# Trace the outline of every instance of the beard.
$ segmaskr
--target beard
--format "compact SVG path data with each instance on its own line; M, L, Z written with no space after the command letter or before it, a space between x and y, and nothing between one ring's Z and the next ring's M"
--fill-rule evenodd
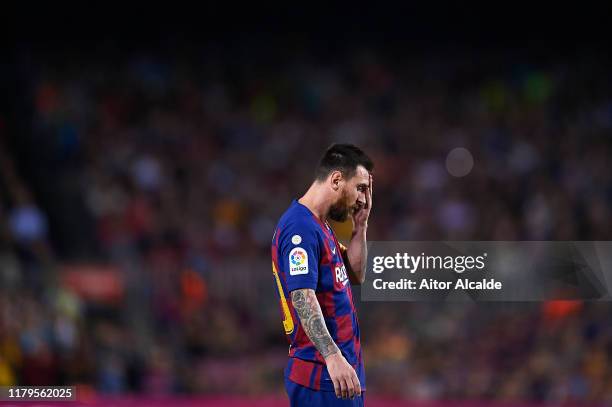
M329 208L328 217L334 221L339 222L343 222L347 220L351 210L351 206L348 204L348 200L346 198L343 193L343 196L334 204Z

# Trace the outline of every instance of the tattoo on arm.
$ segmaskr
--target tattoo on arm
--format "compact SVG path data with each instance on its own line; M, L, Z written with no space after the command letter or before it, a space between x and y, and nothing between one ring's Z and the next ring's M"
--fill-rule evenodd
M299 289L291 292L291 297L293 305L301 321L303 327L307 335L324 358L339 351L337 346L332 339L325 325L322 312L315 293L312 289Z

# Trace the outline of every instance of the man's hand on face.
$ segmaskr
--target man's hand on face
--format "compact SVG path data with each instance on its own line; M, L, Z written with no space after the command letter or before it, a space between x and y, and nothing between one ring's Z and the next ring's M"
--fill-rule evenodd
M366 196L366 200L365 204L356 211L352 213L352 216L355 229L363 229L367 228L367 224L371 210L372 206L373 177L370 174L369 179L369 187L365 195Z

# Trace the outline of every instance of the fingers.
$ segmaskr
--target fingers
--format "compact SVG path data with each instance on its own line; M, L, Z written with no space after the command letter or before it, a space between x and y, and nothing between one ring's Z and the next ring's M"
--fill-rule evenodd
M373 181L373 177L370 173L369 179L370 177L370 187L368 190L368 198L369 196L368 205L370 209L372 205Z
M348 398L352 399L361 395L361 388L359 380L354 370L352 370L349 375L349 376L341 378L339 381L340 385L340 396L338 396L338 391L336 391L336 396L344 399Z
M344 400L345 399L348 397L349 392L348 388L348 384L346 378L342 377L340 379L341 392L341 396Z
M333 381L336 397L344 399L353 398L355 394L355 388L352 377L350 376L346 377L341 377Z
M361 389L359 380L354 370L353 371L351 376L352 378L354 388L354 392L356 396L360 396L361 394Z
M356 393L356 389L352 375L350 375L345 378L346 388L347 386L347 392L346 397L352 399L355 397Z
M344 366L340 366L339 371L334 368L330 369L330 374L334 387L334 391L337 398L346 399L352 399L356 396L361 396L361 388L359 380L353 367L344 360Z
M332 378L332 381L334 386L334 390L337 398L341 398L342 396L340 382L340 380L335 378Z

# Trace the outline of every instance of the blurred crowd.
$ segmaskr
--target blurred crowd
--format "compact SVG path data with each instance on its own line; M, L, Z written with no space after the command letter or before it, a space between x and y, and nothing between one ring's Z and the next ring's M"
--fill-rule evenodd
M609 71L593 56L533 63L502 54L478 58L468 53L430 56L390 58L364 49L329 63L308 55L271 62L248 53L239 58L203 54L198 57L144 55L33 63L21 81L27 85L20 118L1 117L0 286L0 385L74 384L102 393L259 394L282 391L286 348L270 264L270 242L275 223L294 197L299 197L312 181L317 159L332 142L353 142L371 155L375 163L374 207L367 237L371 240L612 240L612 104ZM608 303L557 302L538 304L431 304L358 302L369 393L424 400L467 399L612 402L612 309ZM61 283L66 264L111 264L119 270L126 290L119 300L99 304L85 299ZM447 169L447 154L457 146L469 150L475 164L466 176L456 178ZM345 241L350 235L350 224L336 224L337 234ZM14 134L8 120L21 120L22 134Z

